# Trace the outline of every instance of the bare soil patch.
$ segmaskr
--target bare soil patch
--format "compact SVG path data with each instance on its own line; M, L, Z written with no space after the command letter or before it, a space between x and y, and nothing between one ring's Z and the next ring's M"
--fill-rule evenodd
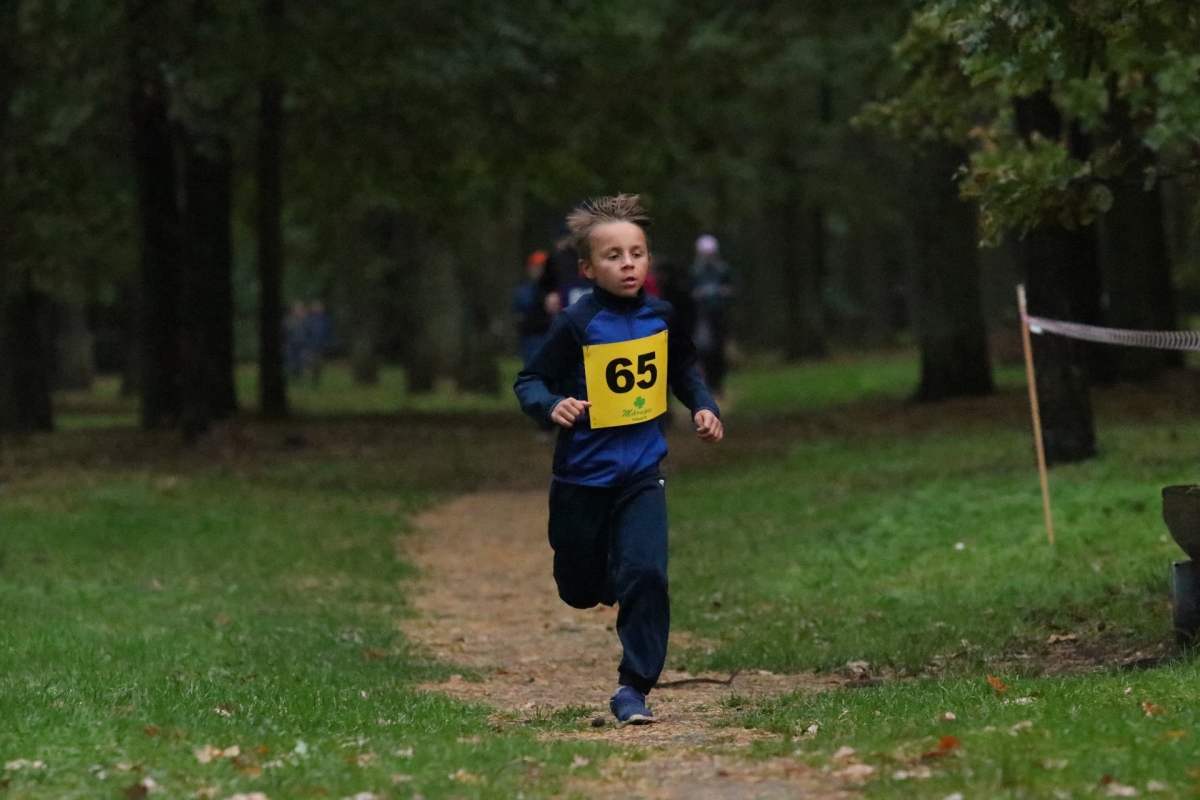
M418 536L397 536L396 548L422 570L412 598L419 615L402 623L408 636L442 660L461 665L483 678L478 681L457 677L421 688L495 707L493 721L500 725L540 720L563 710L578 711L576 726L545 733L545 737L601 740L623 747L652 748L647 758L610 760L598 781L578 782L573 788L594 797L703 798L847 797L845 782L790 759L755 761L737 756L739 748L774 734L734 724L726 705L733 695L752 698L800 690L815 691L839 686L844 679L812 674L778 675L754 671L737 674L727 683L693 683L656 690L650 698L658 723L617 728L607 710L607 700L615 688L620 649L614 630L616 610L603 607L585 611L569 608L557 596L551 572L551 552L546 539L546 493L542 491L495 491L465 495L417 517ZM729 676L667 672L664 682L702 678L727 681ZM672 648L701 644L674 634ZM602 718L604 727L592 727L590 721Z

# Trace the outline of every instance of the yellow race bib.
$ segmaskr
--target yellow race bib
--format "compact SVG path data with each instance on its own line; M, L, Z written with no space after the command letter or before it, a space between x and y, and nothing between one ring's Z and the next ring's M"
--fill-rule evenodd
M635 424L656 418L667 411L667 334L665 330L657 334L640 339L608 344L584 346L583 351L591 428L596 429Z

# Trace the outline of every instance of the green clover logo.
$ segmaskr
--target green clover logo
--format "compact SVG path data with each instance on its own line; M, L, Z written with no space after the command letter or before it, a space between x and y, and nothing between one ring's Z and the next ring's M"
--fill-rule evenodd
M634 400L633 404L635 408L640 409L644 406L646 402L644 398L639 396Z

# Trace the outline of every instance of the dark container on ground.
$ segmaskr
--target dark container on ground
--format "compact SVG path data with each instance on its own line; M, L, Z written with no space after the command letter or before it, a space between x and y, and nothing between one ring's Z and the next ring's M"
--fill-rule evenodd
M1200 555L1200 485L1179 485L1166 487L1162 490L1163 498L1163 518L1174 540L1192 560L1172 562L1171 583L1173 599L1173 622L1177 643L1182 646L1194 646L1200 631L1200 568L1196 565Z

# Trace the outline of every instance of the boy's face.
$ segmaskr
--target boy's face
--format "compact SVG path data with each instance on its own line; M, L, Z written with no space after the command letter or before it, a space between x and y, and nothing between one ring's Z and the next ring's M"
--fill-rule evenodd
M640 226L627 222L612 222L597 226L590 233L589 241L591 252L591 260L580 262L581 270L586 277L594 280L599 287L615 295L626 297L636 296L645 281L649 268L649 252L644 232Z

